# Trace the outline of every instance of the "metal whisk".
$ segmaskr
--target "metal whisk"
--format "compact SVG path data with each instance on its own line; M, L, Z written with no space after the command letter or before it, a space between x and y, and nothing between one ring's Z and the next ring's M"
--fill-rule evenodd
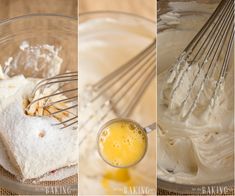
M171 70L168 80L171 85L168 108L171 109L175 107L173 103L175 97L184 84L184 80L187 74L194 69L196 74L190 74L190 85L188 85L187 92L183 97L179 105L177 105L178 110L182 119L186 119L191 113L197 109L200 99L205 92L207 85L210 85L211 90L208 101L208 107L213 107L216 100L221 89L221 87L224 82L228 71L230 58L234 40L234 0L222 0L214 12L202 28L189 44L180 56L178 60ZM214 81L215 82L211 85L210 81Z
M32 93L32 99L29 104L26 108L26 113L33 115L46 116L51 116L60 121L52 125L58 126L63 129L70 126L75 129L77 128L78 120L77 110L78 104L77 105L78 93L77 83L78 79L78 72L66 72L68 73L61 74L42 80L37 84Z
M116 70L109 74L105 77L96 83L88 86L86 90L86 97L84 98L86 101L80 109L81 113L88 111L91 111L86 117L80 121L81 123L80 130L89 122L93 121L95 126L103 122L108 118L110 113L114 112L117 117L125 118L129 116L136 105L145 91L156 74L156 39L154 39L152 43L142 51L126 63ZM86 130L86 136L89 134ZM80 139L83 141L84 138ZM92 108L89 110L88 108Z

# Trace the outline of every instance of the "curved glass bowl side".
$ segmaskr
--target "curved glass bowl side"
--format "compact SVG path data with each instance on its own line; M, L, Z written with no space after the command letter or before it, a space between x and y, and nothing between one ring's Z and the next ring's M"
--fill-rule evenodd
M60 71L63 73L67 70L73 71L77 70L77 19L65 16L50 14L32 14L18 17L3 21L0 24L0 45L1 49L0 58L0 64L4 66L9 57L17 57L20 51L19 47L23 41L29 42L30 46L34 46L48 44L60 48L59 55L63 60ZM44 195L56 190L60 193L65 194L62 190L67 190L66 194L77 194L77 183L68 183L70 182L63 183L60 181L59 183L55 182L47 183L32 184L26 183L22 183L5 174L0 176L0 184L2 188L5 188L17 194L40 194ZM11 67L9 72L10 76L21 74L23 74L28 77L42 77L42 71L38 72L34 70L27 69L23 66L18 66L15 69ZM27 57L26 58L21 59L21 65L25 65Z
M207 191L215 189L220 189L220 194L224 193L225 195L227 191L229 193L230 193L234 190L230 189L234 187L234 179L232 180L220 183L206 184L193 185L191 184L183 184L172 182L162 179L158 177L157 180L157 188L165 190L171 192L183 194L208 194L208 192ZM162 33L166 30L171 29L173 30L177 28L177 25L165 25L161 23L160 15L161 15L173 10L168 5L169 2L180 2L178 1L185 2L189 2L186 0L169 0L165 1L163 0L159 0L158 3L158 22L157 20L158 25L157 32L158 34ZM209 15L210 13L203 11L196 11L198 12L192 11L188 11L184 12L183 9L180 13L181 17L183 17L193 15L198 15L202 14L210 16ZM207 3L217 3L220 1L218 0L207 0L206 2L204 1L200 1L198 2ZM162 72L162 71L159 73L158 71L158 74L163 73ZM179 31L183 30L181 29L182 30L177 30Z
M0 45L1 49L0 58L0 64L3 65L7 61L9 57L17 57L20 50L20 46L23 42L27 41L30 46L45 45L52 45L56 48L60 48L59 55L63 60L61 70L61 74L67 70L76 71L77 69L77 20L69 17L54 15L27 15L7 20L0 23ZM41 73L38 73L33 70L26 70L24 66L26 63L26 59L20 59L20 63L24 65L11 70L10 75L15 75L23 73L27 77L42 77Z
M137 28L137 33L139 30L139 28L147 28L147 33L151 33L146 35L149 37L151 36L151 37L155 36L156 28L156 22L145 18L141 16L117 11L95 11L97 12L81 13L79 19L79 24L90 20L102 18L106 18L107 20L111 19L110 20L114 19L114 23L117 21L123 21L124 19L124 24L126 24L130 21L130 25L135 24L129 29L133 30L133 28ZM156 189L156 174L155 169L151 172L154 173L153 181L147 174L143 175L142 171L138 171L136 167L134 168L135 172L130 172L133 177L133 179L137 178L138 179L142 178L141 179L145 181L147 185L145 186L153 187L154 185L154 192ZM113 186L115 186L115 182L114 185L111 185L114 191L115 189ZM82 31L82 25L78 26L80 27ZM83 186L81 182L81 190ZM78 181L82 181L82 177L81 176L81 180ZM118 186L117 189L119 189Z

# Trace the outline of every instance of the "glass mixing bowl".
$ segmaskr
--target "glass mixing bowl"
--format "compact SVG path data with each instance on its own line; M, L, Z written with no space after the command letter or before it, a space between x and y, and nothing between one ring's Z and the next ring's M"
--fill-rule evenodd
M186 45L182 45L180 36L183 31L185 32L189 30L196 33L200 28L197 27L190 29L187 27L180 26L180 27L176 24L166 24L161 20L160 16L165 13L173 10L168 4L170 2L190 2L183 0L166 0L168 1L159 0L158 3L158 30L157 28L158 34L158 45L157 43L158 49L158 74L160 74L167 69L174 63L177 58L179 54L177 52L170 50L170 46L171 48L173 43L174 44L181 48L182 52ZM215 191L215 194L231 194L233 190L234 180L232 180L220 183L210 184L212 183L195 185L189 184L182 184L168 181L159 177L158 176L157 183L157 187L162 190L165 190L169 192L173 192L179 194L191 194L195 195L200 194L206 194L213 195L208 191ZM191 10L188 8L185 10L181 8L179 12L181 17L185 17L192 16L198 17L202 16L206 20L211 14L204 10ZM167 43L163 43L161 40L161 34L167 31L173 31L177 32L178 37L176 38L169 39ZM164 47L164 51L167 51L167 48L169 48L168 56L167 63L170 65L167 67L161 66L166 63L162 63L163 59L161 58L161 54L163 54L161 47ZM197 2L206 3L218 3L218 0L214 0L200 1ZM184 43L189 43L192 38L190 32L190 35L183 38L188 41Z
M46 44L55 46L57 48L61 48L58 54L63 60L60 72L62 73L67 70L72 71L77 71L77 57L78 53L77 48L77 19L72 17L50 14L33 14L18 17L3 21L0 24L0 46L1 50L0 55L0 64L4 65L7 60L11 57L16 57L20 52L19 46L25 41L29 42L30 46L42 45ZM2 168L0 168L0 186L9 190L17 194L39 194L43 195L48 194L77 194L77 175L73 176L61 181L47 182L43 182L35 184L18 182L14 177ZM41 70L37 71L35 69L26 67L27 60L27 56L21 55L19 66L15 67L10 67L9 75L12 76L20 74L23 74L27 77L43 77L43 73L47 67L45 67Z
M130 21L130 26L128 22L125 28L130 28L134 31L138 32L140 28L145 28L148 30L146 31L148 38L149 36L153 37L155 33L156 27L156 23L153 21L144 17L128 13L117 11L97 11L95 12L81 13L79 16L79 24L83 23L90 20L97 19L114 20L116 24L120 21ZM155 161L148 163L150 167L143 167L142 165L144 161L145 161L145 165L148 160L143 160L134 167L130 172L134 179L138 179L136 181L140 179L144 179L145 183L141 185L137 185L145 191L149 191L149 193L156 195L156 173L154 168L156 164ZM81 155L80 157L80 170L85 170L85 166L88 171L84 171L89 178L89 179L93 179L99 183L99 175L91 173L88 167L92 167L92 172L94 165L96 169L100 165L96 165L92 158L82 164ZM87 75L86 74L84 78L84 74L79 76L80 80L80 90L83 82L89 78L89 80L94 80L96 83L97 78L93 79L92 73L96 73L97 70L100 70L96 67L99 65L93 64L94 68L92 70L91 76ZM81 181L83 180L81 176L79 176L79 182L81 182L79 186L81 193L85 195L92 194L90 195L99 194L94 190L87 190L88 188L84 185ZM108 193L109 195L116 194L121 195L125 193L125 189L119 185L113 183L112 190L114 192ZM117 59L121 62L114 62L115 66L111 64L105 67L104 69L106 74L114 70L117 63L119 65L123 60ZM150 136L151 142L149 142L149 149L152 148L155 150L155 136L156 132L152 132L153 135ZM105 73L101 72L97 77L104 77ZM151 178L147 174L146 169L148 172L151 167ZM94 184L90 185L95 187L98 185L94 183ZM97 132L93 133L96 137L98 130L97 128ZM88 155L84 153L84 157L87 158ZM112 58L112 56L107 55L107 58ZM154 115L155 119L155 113L150 115ZM138 166L138 171L136 168ZM120 40L121 42L124 40ZM96 146L96 139L95 144ZM80 152L81 154L81 147ZM97 154L98 157L98 151ZM142 193L139 194L142 195Z

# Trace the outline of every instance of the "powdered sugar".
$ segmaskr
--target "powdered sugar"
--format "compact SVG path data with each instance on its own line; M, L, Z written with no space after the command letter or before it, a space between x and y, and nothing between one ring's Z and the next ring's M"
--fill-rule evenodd
M36 84L41 79L30 78L20 75L12 77L8 77L7 74L12 75L16 74L22 65L26 71L34 70L39 73L40 72L45 76L51 76L59 73L62 60L58 55L60 49L50 45L36 46L32 46L27 42L23 42L20 47L20 52L15 56L8 59L4 64L4 68L0 67L0 117L1 121L0 126L0 147L2 147L0 151L0 165L13 174L19 179L24 180L38 178L55 170L77 164L78 160L78 149L77 144L78 140L77 135L77 130L72 130L72 128L61 130L57 127L52 126L52 123L54 123L55 119L48 117L33 117L25 114L23 104L24 99L26 99L31 95L32 91ZM73 172L61 169L58 178L59 180L74 174L74 169ZM55 173L51 179L57 180ZM51 178L47 177L46 180Z
M23 41L19 47L19 50L12 56L8 58L5 62L3 66L3 72L8 75L11 76L18 75L22 73L23 72L25 76L30 77L50 77L59 74L62 62L63 62L62 58L60 58L58 54L61 49L61 47L56 47L52 45L45 44L41 45L32 45L27 41Z

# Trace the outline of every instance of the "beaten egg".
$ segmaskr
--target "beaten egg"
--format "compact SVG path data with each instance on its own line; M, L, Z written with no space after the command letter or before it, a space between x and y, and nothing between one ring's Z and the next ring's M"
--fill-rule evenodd
M130 120L122 119L117 119L108 122L104 127L102 127L98 135L98 144L99 152L104 161L111 165L115 167L129 167L134 165L140 161L144 156L147 149L147 135L145 130L141 126L134 122Z

